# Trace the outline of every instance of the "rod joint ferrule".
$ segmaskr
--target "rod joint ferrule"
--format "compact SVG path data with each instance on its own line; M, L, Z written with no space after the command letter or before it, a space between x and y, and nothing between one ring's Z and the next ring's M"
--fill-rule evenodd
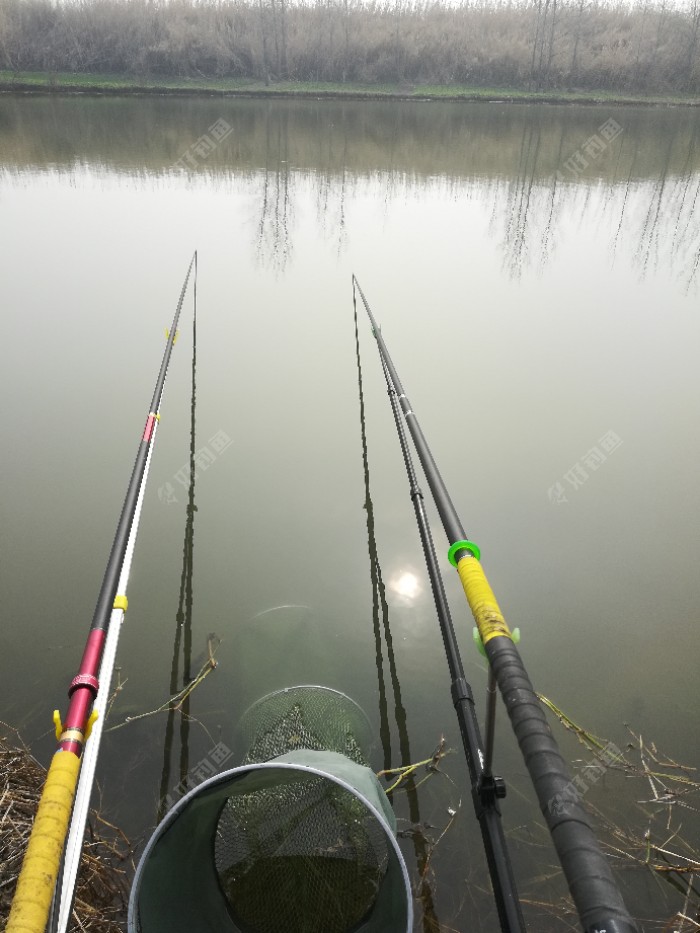
M85 741L85 735L82 730L67 728L61 733L59 740L60 743L74 743L83 746Z
M458 562L456 558L457 552L465 550L470 552L478 561L480 561L481 553L480 549L476 543L468 540L460 540L453 543L448 550L448 558L452 566L456 568Z
M451 688L453 703L456 706L463 701L467 701L473 703L474 700L472 691L470 685L464 677L456 678L452 683Z
M71 697L76 690L81 687L86 687L93 693L93 700L96 696L99 688L99 682L98 678L90 674L78 674L71 682L68 692L68 696Z

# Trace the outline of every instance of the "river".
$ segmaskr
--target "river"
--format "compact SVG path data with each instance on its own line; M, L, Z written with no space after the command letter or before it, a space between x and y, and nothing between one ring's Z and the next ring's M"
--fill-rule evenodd
M640 736L678 763L698 767L697 635L700 599L697 463L700 459L700 214L700 115L696 109L394 102L3 96L0 100L0 240L2 260L2 593L0 718L18 727L44 764L54 748L51 719L77 669L172 315L192 252L198 250L194 523L186 541L191 420L192 302L188 295L166 387L118 660L122 685L110 714L111 725L161 706L170 694L173 642L191 643L190 676L215 632L218 666L190 696L190 721L167 735L162 712L106 733L99 773L102 809L139 847L152 831L159 799L223 743L235 764L243 753L235 724L252 701L283 686L318 682L347 693L364 709L374 727L373 768L429 758L443 734L450 752L410 806L404 793L393 795L409 872L423 894L416 901L416 930L495 931L497 924L450 697L448 673L379 361L367 320L359 322L368 470L363 465L351 276L361 282L457 508L511 626L521 629L520 651L536 688L587 730L624 750ZM499 703L495 764L510 788L502 809L529 929L544 933L573 929L563 882L506 715ZM681 838L697 839L697 812L652 802L648 781L610 769L586 785L585 800L630 834L624 842L601 822L601 837L643 861L648 820L660 845L682 824ZM684 893L616 855L627 903L649 930L660 930L683 905ZM433 527L466 669L483 722L486 665L472 644L472 624L437 521ZM593 755L552 717L553 731L581 776ZM373 590L372 565L380 567L388 609Z

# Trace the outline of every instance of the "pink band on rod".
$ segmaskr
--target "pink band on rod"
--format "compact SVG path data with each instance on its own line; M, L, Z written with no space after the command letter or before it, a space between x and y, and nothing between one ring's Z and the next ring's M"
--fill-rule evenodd
M143 437L143 441L148 442L151 440L152 435L156 419L156 415L153 413L149 413L145 427Z

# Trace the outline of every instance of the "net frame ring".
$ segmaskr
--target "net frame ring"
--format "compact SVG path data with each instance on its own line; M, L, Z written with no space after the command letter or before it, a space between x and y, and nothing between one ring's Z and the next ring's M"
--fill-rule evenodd
M353 733L359 747L368 759L375 742L374 731L367 715L359 704L347 694L333 688L316 684L302 684L283 688L272 691L257 700L248 707L239 718L236 728L237 739L241 746L247 746L246 753L250 749L253 739L259 735L258 725L261 718L274 702L284 700L291 708L295 698L307 699L320 697L343 708L346 714L352 716ZM325 720L322 725L327 728Z
M413 925L413 903L410 879L394 830L384 814L349 781L327 770L295 760L273 760L240 766L211 777L192 790L174 805L153 833L138 864L130 893L127 921L127 933L160 933L166 929L171 933L208 933L212 929L227 933L240 933L240 929L232 918L215 863L215 837L222 812L229 798L247 789L234 790L236 784L248 780L254 790L275 787L275 772L282 770L313 775L332 782L359 800L383 831L389 854L388 868L373 910L355 930L360 933L411 933ZM302 751L281 757L292 759L320 753ZM360 768L346 759L349 765ZM377 781L379 792L384 793Z

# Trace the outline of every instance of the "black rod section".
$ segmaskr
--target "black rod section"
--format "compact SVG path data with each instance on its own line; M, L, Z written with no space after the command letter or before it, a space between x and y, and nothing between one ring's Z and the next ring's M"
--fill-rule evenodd
M370 320L375 338L379 346L381 357L387 367L409 430L429 485L444 528L451 542L465 539L466 535L419 424L414 414L373 314L357 279L353 275L353 284L357 287ZM465 552L459 551L456 556L457 560ZM431 477L435 478L435 483L431 482Z
M417 524L435 603L451 679L451 693L457 717L471 782L471 796L480 827L502 933L525 933L525 925L497 801L504 793L504 784L500 784L501 791L486 794L482 793L482 779L484 775L484 755L471 687L466 679L423 499L423 495L418 483L402 421L396 393L383 358L382 363L396 428L402 452Z
M638 933L638 927L627 910L609 865L600 847L567 766L560 752L511 635L496 635L487 639L484 647L502 696L568 884L584 933ZM450 545L466 539L466 535L390 357L379 328L357 279L353 276L353 285L358 290L369 318L382 360L393 384ZM475 560L468 548L457 550L454 556L457 563L464 559Z
M159 408L183 302L192 268L196 257L196 252L192 258L183 284L167 341L160 369L155 386L144 433L140 443L116 531L93 617L91 630L107 630L115 597L121 568L126 550L150 443L151 432L149 427Z

